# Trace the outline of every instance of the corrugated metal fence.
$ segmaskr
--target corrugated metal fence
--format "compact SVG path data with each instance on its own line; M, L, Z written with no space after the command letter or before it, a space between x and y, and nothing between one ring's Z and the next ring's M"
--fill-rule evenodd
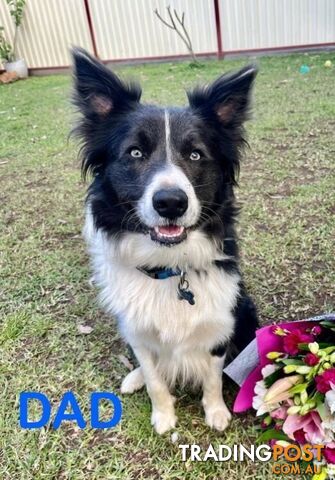
M27 0L24 20L19 32L17 48L19 55L25 58L30 68L51 68L68 66L70 62L69 49L70 45L79 45L96 54L104 61L137 60L155 58L177 57L188 54L185 46L176 34L161 23L153 13L156 8L166 18L166 6L170 5L180 13L185 11L185 21L196 53L202 55L216 55L221 56L228 53L275 49L335 45L335 0ZM5 0L0 0L0 25L4 25L9 41L13 38L14 29Z
M225 50L230 51L265 49L326 44L335 42L335 0L220 0L221 14L221 26L223 34L223 44Z

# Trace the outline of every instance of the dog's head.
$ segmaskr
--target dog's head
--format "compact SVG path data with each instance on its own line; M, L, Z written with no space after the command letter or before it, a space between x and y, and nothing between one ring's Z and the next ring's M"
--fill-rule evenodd
M75 102L83 115L76 131L83 140L83 173L92 172L94 179L89 194L96 226L113 235L127 231L149 235L153 241L169 246L183 242L191 230L198 229L218 234L225 214L224 206L230 204L233 194L232 188L238 175L240 151L243 144L243 122L247 119L251 87L256 74L256 68L250 65L235 73L221 76L212 84L188 93L189 106L182 108L161 108L140 103L141 89L137 85L124 83L101 63L82 50L74 50L75 75Z

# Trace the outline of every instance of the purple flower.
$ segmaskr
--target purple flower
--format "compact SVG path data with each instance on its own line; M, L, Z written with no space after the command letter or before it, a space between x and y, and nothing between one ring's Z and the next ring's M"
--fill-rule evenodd
M326 393L330 390L332 389L332 383L334 386L335 382L335 368L331 368L329 369L324 371L322 374L315 377L316 387L318 391L325 394Z
M296 431L293 433L294 439L298 444L302 445L306 444L306 437L305 433L303 429L301 429Z
M317 325L312 328L311 333L315 336L316 336L320 335L322 331L322 327L318 325Z
M312 367L318 364L320 359L318 355L312 353L308 353L305 358L304 360L307 365Z
M324 458L326 459L327 463L334 464L335 464L335 448L332 448L326 447L323 451Z

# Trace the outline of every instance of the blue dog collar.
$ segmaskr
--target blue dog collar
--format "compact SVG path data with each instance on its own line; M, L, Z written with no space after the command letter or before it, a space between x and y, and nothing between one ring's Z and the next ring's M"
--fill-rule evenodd
M171 277L178 276L180 276L182 272L179 268L173 269L172 268L148 269L144 267L137 267L137 269L141 272L154 279L162 280L167 279Z
M141 272L153 279L163 280L167 279L171 277L180 276L177 291L178 298L181 300L185 300L191 305L195 304L194 296L193 292L189 288L189 283L186 277L186 272L177 267L176 269L169 268L149 269L142 267L135 267Z

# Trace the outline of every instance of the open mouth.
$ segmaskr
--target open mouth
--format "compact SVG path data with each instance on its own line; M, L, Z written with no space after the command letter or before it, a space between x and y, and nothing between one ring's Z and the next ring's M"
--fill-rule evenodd
M177 244L181 242L186 239L187 235L187 231L185 227L176 225L168 225L166 226L157 226L150 230L151 239L160 243L168 245Z

